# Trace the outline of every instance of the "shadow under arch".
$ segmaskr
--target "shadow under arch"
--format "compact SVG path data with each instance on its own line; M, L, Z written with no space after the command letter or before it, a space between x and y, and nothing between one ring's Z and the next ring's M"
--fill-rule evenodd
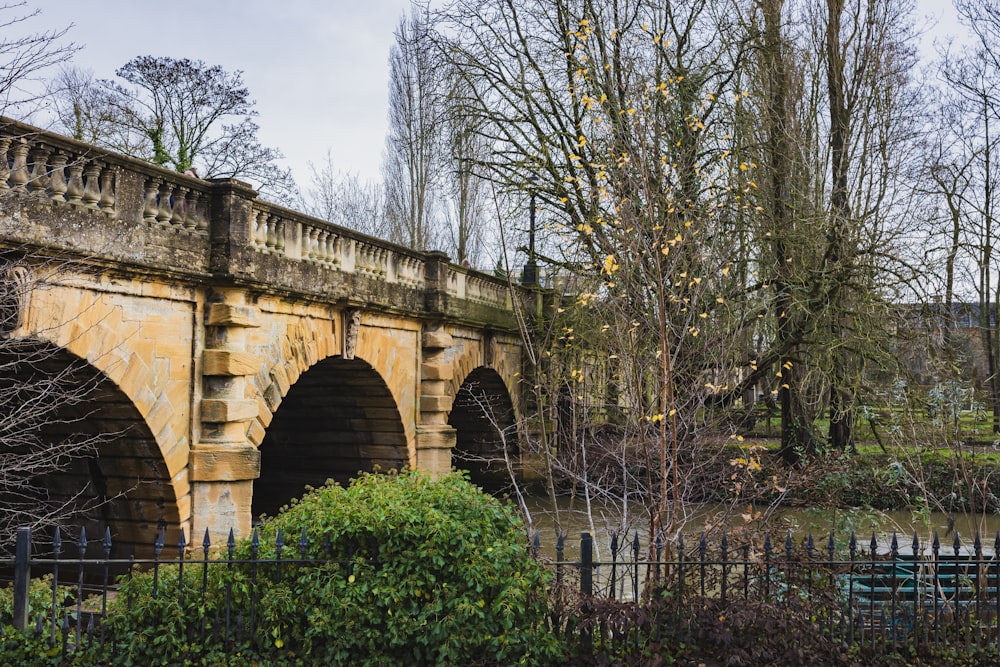
M511 481L507 463L508 459L516 472L519 467L519 448L515 424L515 415L512 400L503 379L495 370L487 367L477 367L471 371L462 383L454 399L448 422L457 432L453 460L455 466L469 471L471 481L488 491L497 491L509 485Z
M102 555L106 530L110 532L113 558L149 554L159 531L165 531L167 540L178 540L181 516L163 453L146 422L127 395L101 371L63 348L34 338L9 338L0 340L0 462L7 476L7 483L0 485L0 507L4 513L17 513L12 522L35 527L35 545L51 540L56 524L66 545L64 553L78 554L79 527L86 528L89 555ZM21 471L23 485L14 489L10 479ZM4 520L3 527L17 528Z
M344 486L361 471L400 469L408 463L407 442L398 408L386 383L373 367L361 359L347 359L337 356L320 361L303 373L282 400L260 446L261 462L260 477L253 483L252 516L275 515L282 506L302 495L306 485L317 487L332 479Z

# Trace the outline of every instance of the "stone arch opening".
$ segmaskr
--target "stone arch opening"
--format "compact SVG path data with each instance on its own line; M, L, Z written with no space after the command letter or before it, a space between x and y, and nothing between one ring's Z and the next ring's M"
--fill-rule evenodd
M452 455L455 466L468 470L472 481L490 491L496 491L510 483L508 460L516 471L519 466L519 447L515 423L515 415L510 395L501 377L495 370L485 367L479 367L472 370L460 386L454 400L448 423L456 430L456 445Z
M86 528L89 555L103 554L102 539L110 528L113 558L149 552L160 529L176 542L182 518L169 473L158 443L132 401L100 370L64 349L38 339L0 339L0 461L8 480L0 489L0 506L13 522L3 522L3 529L33 524L36 544L44 544L59 525L67 553L78 554L79 527Z
M408 461L406 436L396 403L386 383L373 367L361 359L345 359L338 356L321 361L302 374L281 402L260 446L261 474L254 484L252 511L255 518L263 514L272 516L293 498L300 497L307 485L317 487L332 479L344 486L361 471L401 469Z

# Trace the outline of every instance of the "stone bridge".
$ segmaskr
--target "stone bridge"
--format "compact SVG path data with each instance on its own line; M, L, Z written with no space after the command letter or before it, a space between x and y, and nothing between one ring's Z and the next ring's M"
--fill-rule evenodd
M412 251L261 200L249 186L236 180L199 180L4 119L0 131L0 250L4 254L0 325L9 344L0 347L18 373L48 372L85 393L85 399L65 401L59 417L42 426L54 443L71 431L102 434L97 452L46 481L53 497L94 507L87 520L110 529L123 551L147 543L158 527L166 529L168 544L183 530L199 539L207 527L217 543L232 528L244 535L260 513L272 514L304 490L331 478L344 482L361 470L411 467L438 473L450 469L454 454L508 451L517 460L518 382L522 359L518 314L533 294L498 278L452 264L444 253ZM17 362L28 349L35 364Z

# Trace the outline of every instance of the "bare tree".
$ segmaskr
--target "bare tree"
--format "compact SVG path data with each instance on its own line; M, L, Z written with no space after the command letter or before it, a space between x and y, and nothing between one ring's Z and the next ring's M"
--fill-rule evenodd
M959 48L951 46L942 54L941 74L947 88L948 108L954 116L948 121L963 129L949 149L951 156L946 163L938 165L935 178L939 181L946 203L961 226L975 274L972 281L978 304L978 326L987 363L987 382L995 432L1000 432L1000 338L995 324L1000 300L1000 282L995 278L1000 266L995 252L996 216L1000 187L995 160L998 150L1000 115L1000 99L997 95L1000 78L1000 5L994 0L956 0L955 5L960 19L971 31L974 41Z
M387 211L391 240L423 251L437 245L438 219L435 192L438 183L444 124L441 102L446 92L446 78L429 40L429 26L426 17L416 10L407 18L401 19L395 33L396 41L390 55L389 123L383 167L387 196Z
M342 226L357 230L369 235L381 237L387 236L385 189L380 182L363 180L359 175L341 172L336 169L329 151L324 161L320 166L310 163L311 174L309 183L297 205L309 214Z
M26 0L21 2L5 2L0 5L0 82L0 108L5 110L16 108L19 113L30 113L41 94L36 86L39 76L50 68L65 62L70 59L79 47L72 43L64 42L70 28L37 32L28 32L31 28L31 19L41 13L38 8L33 9Z
M295 199L295 186L290 171L277 163L284 157L279 150L260 144L254 103L239 71L229 72L218 66L210 66L199 60L138 56L116 71L120 81L97 79L70 68L49 85L56 102L54 108L60 129L73 136L183 172L193 169L204 178L236 178L248 181L272 201L288 205Z

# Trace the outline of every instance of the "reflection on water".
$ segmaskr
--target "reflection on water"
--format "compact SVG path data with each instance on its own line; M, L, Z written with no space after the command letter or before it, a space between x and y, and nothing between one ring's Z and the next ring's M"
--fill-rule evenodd
M787 531L791 530L796 543L813 534L818 549L826 549L831 530L839 547L846 545L852 532L856 533L859 547L866 549L874 532L880 544L887 546L892 533L897 533L901 548L909 548L915 533L923 548L928 548L937 532L943 553L950 553L957 534L964 549L971 549L976 532L981 535L984 551L992 553L995 537L1000 531L1000 514L974 515L959 514L952 516L945 513L881 512L864 508L845 510L786 508L773 510L717 505L690 506L683 522L683 533L686 544L693 547L703 532L714 541L720 540L724 530L728 535L769 531L777 549L782 549ZM579 559L580 532L587 531L594 535L597 560L608 554L612 537L616 533L629 542L637 535L644 550L648 542L648 517L640 503L630 503L624 507L593 502L589 504L582 498L560 497L555 511L547 497L531 496L525 498L532 531L538 531L542 554L554 559L558 531L566 535L564 560Z

